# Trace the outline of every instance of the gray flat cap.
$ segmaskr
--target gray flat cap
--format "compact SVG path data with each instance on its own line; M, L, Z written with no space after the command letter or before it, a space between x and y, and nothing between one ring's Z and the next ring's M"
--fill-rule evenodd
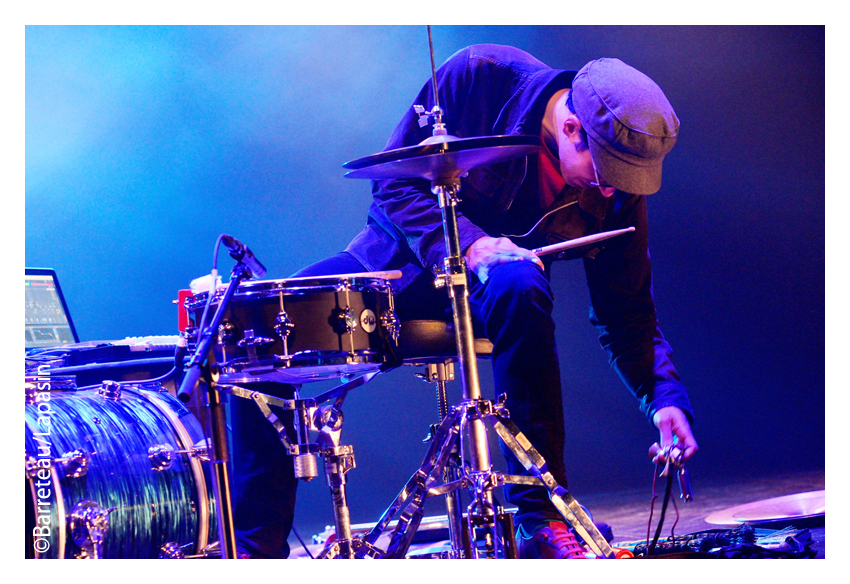
M589 62L577 73L572 85L572 100L578 118L588 135L591 155L602 179L619 190L632 194L645 195L655 193L660 189L662 162L675 143L679 129L679 122L671 105L658 85L647 76L618 59L604 58Z

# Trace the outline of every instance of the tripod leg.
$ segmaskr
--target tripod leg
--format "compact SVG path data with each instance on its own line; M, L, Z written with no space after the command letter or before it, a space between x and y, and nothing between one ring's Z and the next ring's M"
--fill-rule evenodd
M428 364L425 380L435 384L439 419L440 424L449 415L449 409L447 395L447 382L454 379L454 363L450 362ZM461 520L462 514L459 490L452 490L444 495L447 514L447 520L452 551L452 557L464 557L462 527ZM461 467L461 459L458 445L454 443L448 462L443 473L443 482L447 484L460 480L462 476ZM436 426L432 426L429 439L433 440L436 433Z
M451 454L457 439L461 410L455 410L446 417L440 425L426 455L422 466L409 480L396 499L384 513L376 525L364 539L364 550L371 550L383 532L400 510L403 512L393 533L391 542L384 557L404 557L411 542L424 512L424 504L425 496L430 486L442 473Z
M546 470L546 462L511 420L499 414L492 413L488 415L494 428L499 436L514 454L525 469L541 479L555 507L576 531L596 555L608 558L614 558L615 554L613 550L586 513L572 496L554 480L551 474Z
M452 555L460 558L464 548L463 543L463 535L462 516L460 494L458 490L453 490L445 494L445 502L446 506L450 540L452 548ZM452 452L451 459L444 471L444 482L448 484L460 480L462 474L459 466L460 462L456 453Z

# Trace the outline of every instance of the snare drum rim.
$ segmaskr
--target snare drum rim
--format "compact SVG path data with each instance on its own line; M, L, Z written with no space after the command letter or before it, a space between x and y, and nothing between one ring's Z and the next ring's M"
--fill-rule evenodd
M391 287L388 280L379 278L357 277L348 278L336 277L317 277L309 280L265 280L242 282L234 293L234 297L244 298L261 297L272 294L295 295L303 295L314 292L337 292L347 290L358 292L375 291L383 293L387 292ZM202 308L206 303L210 291L203 291L185 300L185 309L192 311ZM217 304L224 294L226 287L220 287L214 293L211 304Z

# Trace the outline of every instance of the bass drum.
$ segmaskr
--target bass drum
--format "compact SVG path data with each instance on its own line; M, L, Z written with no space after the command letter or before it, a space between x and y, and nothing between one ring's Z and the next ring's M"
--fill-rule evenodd
M34 376L26 378L25 449L26 558L150 558L201 555L216 535L214 500L207 476L206 451L201 425L186 407L157 384L141 385L106 382L99 389L77 389L71 379Z

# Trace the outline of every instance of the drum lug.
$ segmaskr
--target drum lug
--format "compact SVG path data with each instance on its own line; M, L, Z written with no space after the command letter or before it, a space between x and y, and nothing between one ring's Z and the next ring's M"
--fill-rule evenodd
M86 499L76 504L69 515L69 530L74 543L82 549L81 558L92 559L102 559L103 550L102 545L109 527L109 514L117 508L115 507L104 509L94 502Z
M75 478L80 478L86 475L90 464L90 456L87 452L77 449L65 453L61 458L55 459L50 459L50 465L59 467L62 471L64 477ZM39 464L39 460L46 460L28 456L25 461L25 478L32 479L36 478L38 471L44 467Z
M236 329L235 325L229 321L224 321L219 326L217 334L217 345L226 345L231 344L235 335Z
M159 559L185 559L186 556L184 551L180 545L176 542L167 542L160 547Z
M121 394L121 386L118 382L110 380L104 380L98 392L101 396L107 399L119 399Z
M355 331L357 327L357 320L354 316L351 307L345 307L347 308L337 310L334 326L339 334L351 333Z
M275 319L274 330L282 340L288 339L287 338L295 328L295 324L289 317L285 311L281 310Z
M186 454L192 457L195 457L202 461L209 461L208 449L201 447L197 447L187 450L176 450L171 444L158 444L148 448L148 458L151 463L152 470L159 472L167 470L171 468L178 454Z
M152 446L148 450L148 457L154 471L162 471L170 469L172 467L175 457L175 450L170 444L161 444Z
M65 477L78 478L85 476L88 470L90 463L90 457L88 453L79 449L64 453L61 458L56 461L60 464Z
M397 345L401 327L400 321L395 311L391 309L383 312L381 316L381 325L391 337Z

